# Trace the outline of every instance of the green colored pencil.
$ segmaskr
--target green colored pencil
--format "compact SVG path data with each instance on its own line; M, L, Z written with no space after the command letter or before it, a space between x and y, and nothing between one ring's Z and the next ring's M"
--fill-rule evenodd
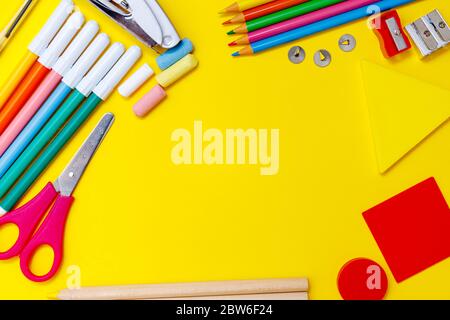
M238 34L242 34L254 31L271 25L291 19L323 8L331 6L338 3L346 1L347 0L312 0L284 10L283 10L249 21L228 33L229 35Z

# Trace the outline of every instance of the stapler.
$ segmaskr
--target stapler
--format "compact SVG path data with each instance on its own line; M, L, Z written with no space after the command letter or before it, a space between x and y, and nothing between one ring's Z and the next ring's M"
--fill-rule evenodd
M111 18L131 33L141 41L159 53L161 48L168 49L175 47L181 40L175 28L156 0L88 0L93 4Z

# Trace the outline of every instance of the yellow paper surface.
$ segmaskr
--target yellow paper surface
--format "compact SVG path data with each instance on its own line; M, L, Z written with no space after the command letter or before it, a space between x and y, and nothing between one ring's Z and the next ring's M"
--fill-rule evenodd
M366 93L366 102L368 106L380 173L384 173L428 136L450 117L450 91L430 84L363 60L362 67Z
M182 36L191 38L196 47L195 55L201 61L198 69L168 90L169 98L147 118L141 120L135 117L131 109L134 103L156 83L154 78L128 101L116 93L101 106L30 190L24 201L37 193L49 181L55 180L103 114L112 111L118 118L74 193L76 200L67 223L64 260L60 273L49 283L33 284L21 274L18 259L0 262L0 298L45 299L49 293L78 283L73 276L80 272L82 286L307 276L311 280L311 299L339 299L336 281L339 270L348 260L358 257L368 257L378 262L386 269L390 283L388 299L422 298L435 299L449 298L449 259L398 285L393 278L361 215L363 211L431 176L436 177L446 197L450 201L450 129L447 123L383 177L378 172L361 71L361 60L367 60L449 90L450 54L446 48L429 59L421 60L414 49L393 60L387 60L382 56L377 38L362 20L254 57L233 59L226 44L232 40L220 24L227 19L216 14L231 1L177 0L159 0ZM171 159L173 131L184 128L193 133L195 120L202 121L203 129L280 129L280 166L278 176L262 176L258 165L175 165ZM5 80L24 54L27 46L59 0L45 0L36 7L0 57L0 85ZM85 0L74 0L88 19L95 19L114 41L122 41L126 46L140 44L145 54L133 71L146 62L157 70L154 53L143 46ZM450 6L446 1L426 0L398 9L403 21L408 23L438 7L450 21ZM306 60L300 65L292 65L286 56L291 45L300 45L306 50ZM345 53L338 48L338 37L348 32L358 40L356 51ZM317 68L313 62L313 54L320 49L329 49L333 60L328 68ZM1 25L6 24L23 1L13 0L2 4ZM413 104L414 94L405 94L404 104ZM438 105L449 101L432 101ZM385 79L380 73L378 82Z

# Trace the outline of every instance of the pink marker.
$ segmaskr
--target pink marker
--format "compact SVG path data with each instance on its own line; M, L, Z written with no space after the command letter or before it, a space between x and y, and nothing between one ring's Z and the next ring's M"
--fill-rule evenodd
M285 21L251 32L247 36L235 41L234 45L248 44L252 43L301 27L338 15L345 13L349 11L363 7L380 1L381 0L350 0L328 7Z
M70 41L72 37L66 37L65 41L65 45L61 43L58 55L53 54L52 45L51 43L48 50L49 54L44 53L43 57L52 57L44 61L48 67L52 69L23 107L0 137L0 155L3 155L4 153L38 110L51 94L84 51L95 36L99 30L99 25L94 21L89 21L82 29L60 57L58 56ZM77 23L84 23L84 19L80 12ZM80 29L81 25L77 28Z

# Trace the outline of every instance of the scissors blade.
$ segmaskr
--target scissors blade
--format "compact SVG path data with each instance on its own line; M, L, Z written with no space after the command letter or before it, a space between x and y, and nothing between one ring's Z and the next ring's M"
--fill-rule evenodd
M64 196L70 196L73 192L92 158L108 132L114 121L114 115L111 113L107 113L103 117L76 154L72 160L55 182L54 185L56 190Z

